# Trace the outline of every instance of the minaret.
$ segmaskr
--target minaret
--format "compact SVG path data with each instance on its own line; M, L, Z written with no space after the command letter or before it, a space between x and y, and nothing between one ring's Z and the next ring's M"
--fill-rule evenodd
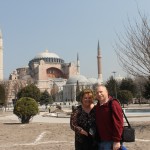
M102 60L101 51L99 46L99 42L98 40L97 54L97 59L98 73L98 82L102 82L101 83L103 82L102 75L102 65L101 58Z
M3 42L1 29L0 31L0 81L3 80Z
M77 54L77 74L80 74L80 65L78 52Z

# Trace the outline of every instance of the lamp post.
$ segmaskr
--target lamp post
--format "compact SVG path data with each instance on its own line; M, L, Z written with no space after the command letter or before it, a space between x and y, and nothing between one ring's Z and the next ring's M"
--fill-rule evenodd
M117 91L116 87L117 89L116 84L116 78L115 80L116 71L111 72L114 74L114 79L115 83L114 88L115 86L115 98L117 98Z

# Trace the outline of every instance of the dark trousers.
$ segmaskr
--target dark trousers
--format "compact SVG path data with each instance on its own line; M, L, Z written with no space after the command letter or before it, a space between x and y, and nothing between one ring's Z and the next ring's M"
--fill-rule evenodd
M85 138L84 139L82 143L78 141L75 141L75 150L98 150L97 145L96 146L92 138L87 137Z

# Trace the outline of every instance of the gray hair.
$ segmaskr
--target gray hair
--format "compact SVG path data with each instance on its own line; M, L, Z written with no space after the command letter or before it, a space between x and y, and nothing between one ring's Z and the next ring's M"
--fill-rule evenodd
M102 84L98 84L97 86L96 84L96 91L98 87L102 87L107 90L105 91L109 91L108 90L106 86Z

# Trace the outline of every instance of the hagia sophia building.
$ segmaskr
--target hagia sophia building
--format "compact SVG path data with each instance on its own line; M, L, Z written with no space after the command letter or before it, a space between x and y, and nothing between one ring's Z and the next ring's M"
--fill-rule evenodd
M9 89L8 94L9 92L8 101L12 102L10 101L15 98L16 90L16 89L25 86L29 83L34 83L40 90L42 92L46 90L51 94L55 92L56 96L55 101L58 102L63 102L70 101L75 102L76 100L76 94L77 82L80 89L80 90L84 88L91 88L94 84L99 83L101 84L103 81L102 76L101 51L99 46L99 42L98 41L97 54L97 55L98 78L88 78L83 75L80 74L80 62L78 53L77 55L77 61L75 62L67 62L67 63L55 53L51 52L49 52L46 48L46 50L36 55L33 59L29 61L28 66L24 67L18 68L10 74L9 80L7 82L8 88L6 89ZM2 32L0 32L0 81L3 82L3 43Z

